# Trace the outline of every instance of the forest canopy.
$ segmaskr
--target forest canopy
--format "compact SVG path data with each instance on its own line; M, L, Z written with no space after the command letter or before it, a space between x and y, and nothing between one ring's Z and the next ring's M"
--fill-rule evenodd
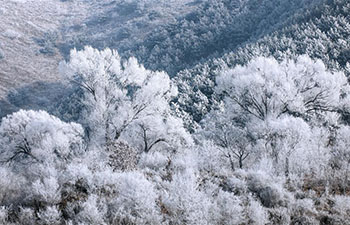
M176 85L165 72L156 72L145 69L135 58L123 60L115 50L106 49L101 51L87 47L80 51L72 50L69 61L61 62L60 69L67 85L75 86L78 91L65 106L67 112L80 112L75 122L65 122L43 111L21 110L2 119L0 127L1 159L1 210L1 222L9 224L168 224L265 224L272 222L276 224L296 223L300 218L311 224L328 215L321 207L329 207L326 202L316 204L313 199L332 200L332 219L345 222L348 218L346 211L350 182L348 178L350 160L348 151L350 128L341 115L349 110L349 85L344 73L329 71L321 60L314 60L304 54L296 59L288 58L280 62L271 57L256 57L245 65L222 69L216 79L214 94L218 96L217 106L207 113L196 129L189 132L184 126L186 115L178 112L179 106L173 101L178 94Z

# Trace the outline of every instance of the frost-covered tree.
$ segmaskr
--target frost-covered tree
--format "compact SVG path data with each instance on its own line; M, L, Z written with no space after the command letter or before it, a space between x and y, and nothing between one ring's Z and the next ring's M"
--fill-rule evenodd
M303 164L318 170L320 169L307 159L319 157L326 159L328 150L320 154L320 149L327 149L326 145L317 144L320 140L324 144L328 136L317 136L319 130L326 132L331 128L327 124L331 119L333 115L338 115L348 109L349 103L348 99L349 87L345 74L338 72L329 72L321 61L314 61L306 56L300 56L296 60L288 59L281 62L274 59L261 57L254 59L245 66L238 66L233 69L224 69L217 79L216 93L222 96L224 102L206 116L202 123L203 129L198 133L213 141L224 154L233 169L236 161L241 168L244 161L251 156L256 159L266 158L271 159L276 174L284 173L288 178L292 170L296 174L301 174L308 169ZM328 164L324 160L321 165Z
M163 72L155 72L147 70L141 65L138 64L135 58L131 58L123 61L116 51L108 49L101 51L87 46L84 50L80 51L72 50L69 62L65 62L61 64L62 73L72 82L79 85L83 91L83 104L85 108L81 121L86 126L91 142L101 146L107 146L119 139L126 140L129 144L147 152L161 143L170 146L190 142L190 138L187 134L182 125L182 121L178 119L171 114L169 103L172 97L177 94L177 89L170 80L167 74Z
M255 142L253 134L245 127L240 124L235 117L235 114L229 111L225 111L224 105L220 105L217 110L212 110L205 118L201 123L203 128L198 130L199 138L205 140L212 140L217 147L219 154L229 162L230 167L233 172L237 168L243 169L246 160L254 153L254 148Z
M332 191L339 194L344 194L350 190L349 172L350 170L350 158L349 143L350 127L342 124L335 124L332 130L330 130L328 137L329 137L326 143L327 147L331 150L330 154L331 154L330 166L329 171L333 185Z
M296 118L288 115L284 115L279 118L270 118L263 122L255 124L255 125L252 131L259 143L258 147L260 151L260 155L264 158L270 159L276 173L281 175L283 173L288 178L291 171L300 175L304 171L313 166L312 164L305 165L306 161L313 155L308 152L312 152L316 150L314 145L312 131L310 126L305 121L300 118Z
M81 155L84 150L83 145L83 129L79 124L73 123L66 123L55 117L43 111L30 111L21 110L2 119L0 127L0 145L2 146L0 152L1 158L1 162L16 165L15 166L36 163L44 163L50 164L54 163L59 165L67 162L75 157Z
M9 210L9 220L24 224L32 224L36 219L38 224L59 224L61 219L61 212L56 208L61 200L61 189L64 182L63 175L69 164L73 163L78 159L83 157L85 153L85 148L83 139L84 133L82 126L75 123L66 123L55 117L43 111L21 110L2 119L0 127L0 156L1 160L0 167L1 174L0 197L0 204Z
M225 96L225 102L227 107L232 111L244 116L245 118L250 117L260 120L264 120L269 117L277 118L284 114L287 114L307 119L316 114L320 114L324 112L336 112L343 109L349 88L345 74L338 72L334 73L327 70L324 64L320 60L314 61L306 56L301 56L294 60L285 60L280 63L272 58L267 58L259 57L254 59L245 66L238 66L233 69L223 71L217 79L218 85L216 91Z

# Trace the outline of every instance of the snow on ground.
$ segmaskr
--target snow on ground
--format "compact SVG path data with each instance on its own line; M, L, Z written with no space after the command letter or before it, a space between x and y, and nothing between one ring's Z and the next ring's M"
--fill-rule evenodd
M172 21L178 16L182 15L195 7L199 0L171 0L167 1L163 0L90 0L11 0L0 3L0 98L5 97L8 90L37 81L55 81L59 78L57 70L57 65L68 53L70 49L76 46L79 48L83 45L94 45L98 47L127 48L135 41L143 38L156 27Z
M58 31L61 24L70 21L70 23L79 23L85 16L87 6L79 2L52 0L13 0L9 1L3 1L0 5L0 97L5 95L6 90L39 80L50 81L57 79L57 64L62 58L55 48L47 48L47 43L38 44L40 40L37 38L48 34L56 37L49 44L54 45L60 41L60 35ZM46 50L48 54L41 54Z

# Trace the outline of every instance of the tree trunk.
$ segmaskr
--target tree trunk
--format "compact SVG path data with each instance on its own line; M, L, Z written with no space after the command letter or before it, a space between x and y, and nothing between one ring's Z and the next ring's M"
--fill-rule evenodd
M285 168L285 175L288 179L289 177L289 157L286 157Z
M240 156L239 159L239 168L242 169L243 167L243 156Z
M232 171L235 171L234 162L232 158L230 156L229 158L230 164Z

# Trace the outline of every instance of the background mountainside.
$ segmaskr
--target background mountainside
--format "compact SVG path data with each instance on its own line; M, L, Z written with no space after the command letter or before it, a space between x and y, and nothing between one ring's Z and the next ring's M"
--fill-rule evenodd
M206 114L215 104L217 97L213 95L213 89L217 72L226 67L231 68L239 64L245 64L254 57L258 56L273 57L281 61L286 57L295 57L299 55L305 54L315 59L320 59L325 62L330 70L339 70L344 71L348 76L350 73L350 65L347 63L350 56L350 43L347 41L350 35L350 3L343 1L322 1L321 4L316 5L312 8L306 9L303 14L300 14L282 28L266 35L262 36L253 42L248 42L240 46L234 51L223 54L223 56L211 59L203 63L200 63L193 67L182 71L177 75L176 79L182 89L178 101L183 109L191 115L193 115L194 120L198 122L202 119L202 115ZM201 104L204 102L208 104Z
M19 108L31 108L35 109L46 108L53 102L57 102L67 91L58 83L60 79L57 68L60 61L66 58L72 48L80 48L86 45L93 45L100 48L110 47L114 48L120 45L125 45L123 39L133 43L135 38L141 39L155 27L174 19L178 14L187 12L197 5L191 1L169 1L162 3L158 1L114 1L110 0L96 1L76 0L72 1L54 0L37 1L31 0L13 0L1 2L0 7L0 98L0 117Z
M80 49L87 44L100 49L107 47L117 49L123 57L135 56L147 68L155 70L165 70L181 84L179 101L184 110L193 115L196 121L202 119L201 115L209 110L211 104L203 104L203 102L212 102L211 95L217 67L230 66L247 62L253 55L272 55L278 58L286 54L308 54L313 57L321 58L333 67L346 68L345 62L349 54L349 44L346 40L350 33L349 22L349 5L346 1L324 0L271 1L241 0L201 1L195 0L173 1L82 1L63 1L53 0L40 2L29 1L9 1L0 7L1 15L4 19L0 27L4 32L0 35L1 69L0 96L4 97L0 104L0 114L5 114L17 108L47 108L51 102L55 102L68 92L58 83L59 77L57 70L58 62L69 57L69 52L73 47ZM190 87L185 84L188 80L193 83ZM198 104L187 104L193 100Z

